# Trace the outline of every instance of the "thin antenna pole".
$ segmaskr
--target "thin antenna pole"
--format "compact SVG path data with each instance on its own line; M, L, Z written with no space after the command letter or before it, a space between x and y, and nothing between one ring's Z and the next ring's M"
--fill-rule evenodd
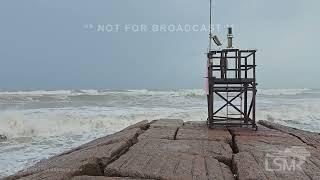
M209 30L210 28L209 41L209 51L211 51L212 45L212 0L210 0L210 23L209 23L210 25Z

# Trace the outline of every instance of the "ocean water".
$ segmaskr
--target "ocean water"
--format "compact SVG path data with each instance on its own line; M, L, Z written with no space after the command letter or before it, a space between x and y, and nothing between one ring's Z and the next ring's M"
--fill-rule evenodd
M32 91L0 92L0 133L7 136L8 140L0 143L0 177L12 174L34 164L40 160L55 155L92 140L118 131L141 120L150 120L164 118L178 118L187 121L205 121L207 116L206 94L202 89L184 89L167 91L151 90L69 90L47 91ZM310 89L264 89L258 91L257 104L257 119L267 120L294 127L311 131L320 132L320 90Z

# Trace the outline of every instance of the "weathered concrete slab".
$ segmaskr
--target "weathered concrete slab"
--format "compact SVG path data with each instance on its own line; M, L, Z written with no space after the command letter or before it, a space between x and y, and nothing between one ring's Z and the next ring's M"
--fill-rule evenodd
M206 126L197 122L189 122L183 126L178 130L176 138L178 140L202 140L217 141L221 141L229 143L232 141L232 137L227 128L220 128L210 129Z
M29 179L69 179L74 176L85 175L89 175L96 176L103 175L102 169L114 159L123 154L131 146L138 141L137 136L143 132L140 128L133 128L131 129L126 129L112 135L101 138L83 145L79 147L72 150L51 158L47 160L43 160L36 164L36 165L18 173L8 178L11 179L16 179L20 178Z
M320 134L297 129L273 123L266 121L259 121L259 125L260 124L269 128L281 131L282 132L289 134L298 138L303 142L310 146L320 149Z
M179 128L169 127L167 128L161 127L157 128L151 128L144 132L144 133L140 135L138 139L140 140L147 139L163 139L174 140L175 138L176 133L178 129Z
M233 161L234 168L238 175L238 179L307 179L318 179L320 170L319 152L314 148L307 147L302 141L288 134L261 126L259 126L259 131L256 132L249 129L239 128L232 128L231 131L234 137L234 142L238 149L239 153L235 154ZM301 169L298 167L296 166L301 164Z
M158 119L160 120L155 120L150 123L150 127L153 128L165 127L166 128L170 127L173 128L178 128L182 126L184 122L182 121L184 120L176 119Z

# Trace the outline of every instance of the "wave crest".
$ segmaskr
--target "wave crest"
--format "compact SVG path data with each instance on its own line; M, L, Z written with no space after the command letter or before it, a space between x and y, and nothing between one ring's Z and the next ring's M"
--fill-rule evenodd
M296 95L310 92L311 94L312 92L311 93L312 90L310 89L305 88L301 89L260 89L258 92L258 94L263 95L273 96L288 95Z

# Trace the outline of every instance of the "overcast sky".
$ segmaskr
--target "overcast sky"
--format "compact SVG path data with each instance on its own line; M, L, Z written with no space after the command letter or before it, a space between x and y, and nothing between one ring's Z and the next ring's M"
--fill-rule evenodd
M89 89L93 88L112 89L130 89L151 88L156 89L191 88L202 88L206 60L204 55L208 45L208 32L203 31L193 32L161 32L151 31L154 25L186 24L197 25L208 24L208 0L197 1L193 0L32 0L25 1L8 0L1 0L0 5L0 89ZM234 25L235 45L240 48L258 48L257 62L259 66L258 73L258 81L261 88L320 88L320 77L319 72L320 62L319 41L320 23L319 0L215 0L214 7L214 23L221 25L215 32L224 40L226 36L225 25ZM119 30L115 29L110 32L98 30L98 25L120 25ZM149 29L134 33L132 29L125 29L134 24L144 24Z

